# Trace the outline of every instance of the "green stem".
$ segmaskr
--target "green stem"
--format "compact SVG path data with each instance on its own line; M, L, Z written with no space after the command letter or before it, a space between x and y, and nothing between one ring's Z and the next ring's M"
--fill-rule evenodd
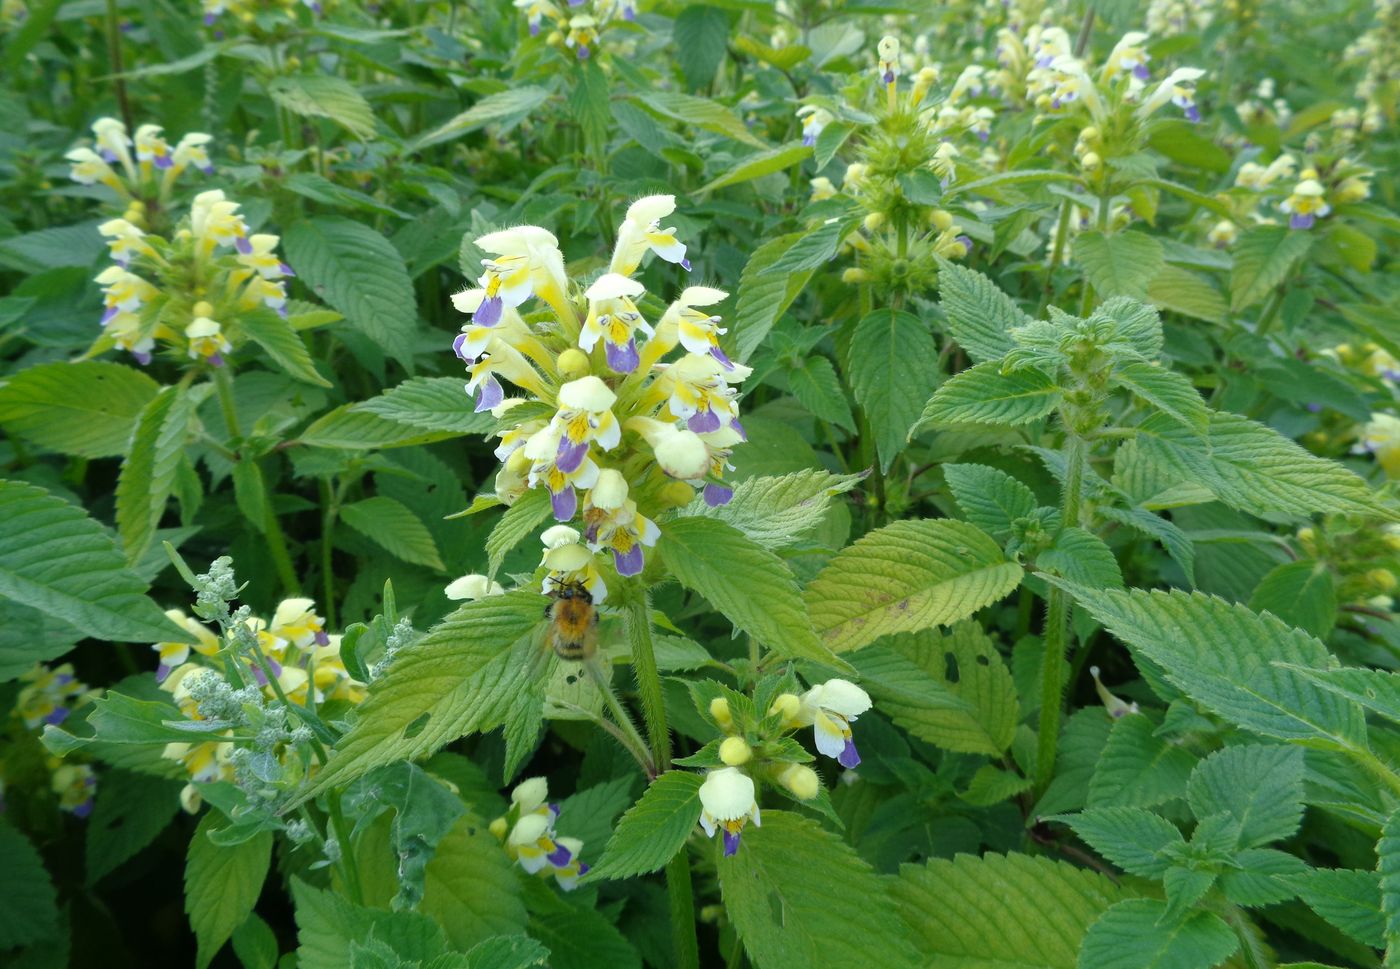
M125 82L118 8L116 0L106 0L106 22L105 27L110 65L113 77L114 91L120 115L128 131L135 131L134 125Z
M340 849L340 864L352 901L360 905L365 904L357 860L355 858L349 830L341 810L340 793L332 791L328 797L328 812Z
M613 689L609 678L596 655L584 661L585 668L597 686L622 735L624 745L639 761L650 778L655 778L656 768L648 753L646 744L637 730L632 720Z
M1262 336L1268 333L1277 319L1284 300L1284 289L1282 283L1272 294L1255 328L1255 336Z
M1046 273L1046 279L1037 318L1043 317L1046 309L1053 294L1053 279L1055 270L1062 262L1071 214L1072 202L1067 198L1062 203L1061 210L1055 233L1054 245L1050 263Z
M651 632L649 591L639 578L630 591L628 606L628 628L633 665L642 702L642 708L657 770L664 773L671 766L671 744L665 709L663 689L656 662ZM667 865L666 872L677 969L698 969L699 963L694 907L688 851L682 849Z
M1347 751L1353 760L1387 786L1393 793L1400 794L1400 774L1380 760L1375 754L1368 749L1362 748L1352 748Z
M1061 715L1062 695L1064 689L1063 668L1071 637L1069 622L1072 603L1068 594L1061 589L1051 587L1044 637L1045 642L1036 768L1038 792L1043 793L1053 777ZM1062 523L1066 528L1078 525L1085 458L1085 441L1071 428L1066 439L1066 478L1062 501Z
M319 493L323 511L320 548L323 595L323 605L327 628L336 628L335 595L333 567L333 533L338 513L338 503L334 500L329 481L323 478L319 484Z

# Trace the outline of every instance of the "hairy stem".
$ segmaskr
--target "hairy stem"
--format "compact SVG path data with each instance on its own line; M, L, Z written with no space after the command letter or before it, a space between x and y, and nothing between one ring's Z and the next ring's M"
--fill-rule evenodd
M1051 588L1044 635L1045 651L1043 660L1041 702L1036 768L1037 791L1043 793L1053 777L1061 715L1062 696L1064 688L1063 669L1070 642L1069 619L1072 605L1069 595L1059 588ZM1062 500L1062 519L1064 527L1078 525L1085 458L1085 442L1072 428L1067 432L1066 447L1067 470Z
M354 855L349 829L342 813L339 792L333 791L328 795L328 812L340 849L340 865L352 902L361 905L365 904L357 860Z
M585 668L597 686L620 731L615 735L640 763L650 779L655 777L657 771L654 763L649 755L645 741L641 737L630 716L614 691L608 675L596 655L584 661Z

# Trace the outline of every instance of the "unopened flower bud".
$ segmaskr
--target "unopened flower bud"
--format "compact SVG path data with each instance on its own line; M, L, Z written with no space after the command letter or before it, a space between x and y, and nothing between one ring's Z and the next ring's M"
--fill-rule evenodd
M680 481L674 481L667 484L661 491L658 498L663 507L673 508L688 505L694 498L695 490L692 486Z
M780 774L778 780L786 788L799 800L807 800L816 796L820 788L819 778L815 771L803 764L792 764Z
M193 317L212 317L214 312L212 305L206 301L201 301L194 304L191 312Z
M930 214L930 220L935 228L941 231L945 231L953 225L954 221L954 217L950 212L940 209L935 209Z
M864 217L863 224L866 230L872 232L878 231L885 222L885 215L880 212L871 212Z
M1088 126L1081 130L1079 138L1086 143L1096 143L1100 138L1100 132L1098 128L1094 126Z
M497 838L501 840L505 838L508 828L507 822L505 817L499 817L490 823L489 828L490 832Z
M769 709L769 715L780 713L785 722L795 721L801 705L799 697L792 693L784 693L776 697Z
M574 379L590 374L590 363L588 357L581 350L571 347L560 353L556 361L556 366L560 376L569 379Z
M849 267L842 272L842 281L848 284L856 284L868 282L871 278L870 273L860 267Z
M720 759L727 765L736 767L747 763L752 757L752 748L742 737L732 736L725 739L721 744L719 750Z
M444 591L447 598L453 600L463 600L476 601L492 595L502 594L504 590L500 584L487 578L487 576L478 574L469 574L461 577L448 585Z
M1082 167L1087 171L1093 171L1099 168L1101 164L1101 157L1096 153L1091 151L1087 153L1082 157L1081 162Z
M732 724L732 716L727 699L723 697L715 697L709 703L709 712L712 719L721 727L727 727Z
M1394 590L1400 582L1390 570L1380 568L1368 571L1367 577L1373 586L1383 592L1389 592Z

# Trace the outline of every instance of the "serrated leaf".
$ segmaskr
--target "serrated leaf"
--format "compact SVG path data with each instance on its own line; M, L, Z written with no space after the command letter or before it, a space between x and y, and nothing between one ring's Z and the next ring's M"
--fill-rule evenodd
M1090 784L1087 804L1093 808L1116 807L1152 807L1183 795L1197 759L1186 748L1155 735L1156 725L1144 714L1129 714L1116 720L1097 764Z
M907 445L911 428L918 418L936 379L937 348L925 324L911 313L893 310L877 310L864 317L856 326L849 345L846 368L852 392L870 423L882 470L887 471Z
M372 108L354 85L342 78L326 73L307 75L276 76L268 86L268 94L280 105L295 114L306 117L324 117L334 121L362 141L369 141L375 136L375 121Z
M464 112L413 142L408 149L413 152L456 138L494 122L512 126L549 99L550 93L547 89L537 86L526 85L512 87L506 90L486 96Z
M0 423L7 431L43 447L66 454L95 459L124 454L140 414L160 389L158 384L147 375L131 367L103 361L90 360L76 363L51 363L30 367L4 379L0 387Z
M208 837L225 825L221 814L211 811L202 818L191 840L184 874L185 908L198 943L197 967L204 969L251 911L261 891L270 866L273 839L270 832L262 831L245 841L232 845L217 845Z
M945 520L899 521L870 533L840 552L808 585L805 596L812 623L825 642L836 652L859 649L883 635L951 624L1004 597L1017 585L1023 572L1020 566L1005 559L1000 547L983 532L968 523Z
M162 389L141 413L119 476L116 492L116 520L127 561L133 563L139 560L148 547L164 513L195 416L196 399L179 386Z
M1166 368L1136 361L1118 364L1113 373L1113 381L1169 417L1198 432L1207 431L1209 413L1205 401L1187 378Z
M830 360L823 356L815 355L802 359L800 365L791 367L785 371L790 391L818 421L835 424L854 434L855 423L839 379Z
M975 464L945 464L942 469L950 491L969 522L992 535L1003 539L1009 536L1014 522L1033 513L1038 506L1038 501L1029 487L1005 472L987 466Z
M698 497L684 511L682 517L708 516L730 524L754 542L766 548L775 549L791 545L824 520L834 498L849 491L866 478L864 474L836 475L819 469L806 469L785 475L751 478L734 485L732 499L724 505L711 506Z
M343 405L324 414L310 425L296 439L305 446L353 450L405 447L440 441L460 435L456 431L434 430L384 417L359 408L384 398L374 398L367 402Z
M1382 670L1350 668L1316 669L1284 663L1285 668L1327 691L1374 711L1394 723L1400 723L1400 674Z
M26 837L7 822L0 822L0 868L6 875L0 879L0 951L9 950L35 942L53 934L58 928L57 900L52 880L38 852Z
M1223 871L1219 883L1227 898L1235 904L1250 907L1257 907L1281 903L1295 897L1296 891L1285 882L1288 877L1305 874L1310 867L1298 857L1273 849L1247 849L1235 854L1235 863L1240 867Z
M634 96L643 104L656 113L680 122L719 134L739 142L761 148L766 147L763 142L751 134L741 119L721 104L708 99L671 91L651 91Z
M260 308L241 314L238 318L239 324L248 336L260 346L275 363L291 376L304 382L323 387L331 387L330 383L317 372L304 343L298 333L286 319L270 309Z
M447 942L442 928L430 917L422 913L406 911L396 912L356 905L332 891L315 888L294 877L291 881L291 893L294 900L299 944L297 960L298 969L346 969L351 963L352 946L373 937L397 953L413 953L417 960L447 951Z
M469 816L458 820L441 840L426 867L423 899L419 908L442 927L451 946L460 950L469 949L495 936L514 934L523 931L528 919L515 867L498 840L475 819Z
M588 143L595 144L601 147L606 141L611 120L609 83L607 77L600 66L593 60L580 65L578 82L569 93L568 102L572 113Z
M1139 299L1146 299L1148 286L1164 263L1162 245L1154 238L1133 229L1106 236L1099 231L1082 232L1074 238L1073 257L1083 268L1086 277L1099 297L1127 296Z
M812 155L812 148L799 142L794 142L743 158L735 165L697 190L699 194L705 194L720 188L751 181L789 168L800 163Z
M1236 313L1266 297L1287 276L1294 264L1306 254L1312 243L1312 235L1304 231L1294 231L1282 226L1259 225L1251 228L1241 235L1232 249L1233 265L1230 280L1230 309Z
M835 257L842 241L853 227L850 219L835 218L825 222L814 230L801 235L796 241L778 256L772 265L772 273L793 273L818 269Z
M1335 586L1331 572L1326 563L1309 559L1280 564L1264 576L1250 598L1249 607L1255 611L1272 613L1290 625L1304 630L1324 640L1336 625L1338 605Z
M761 345L777 320L802 290L814 270L775 272L772 267L802 236L799 232L769 240L752 252L741 274L733 326L737 360L745 361Z
M1189 584L1195 587L1195 550L1193 542L1178 526L1154 513L1141 508L1123 508L1101 505L1095 511L1101 516L1132 528L1158 541L1182 570Z
M910 433L914 434L929 423L982 423L1020 425L1041 418L1053 411L1060 401L1061 391L1052 378L1035 368L1025 368L1003 375L998 363L994 361L976 365L957 374L941 385L927 403Z
M86 830L86 883L91 886L143 849L168 825L179 809L180 783L120 770L111 770L103 773Z
M672 32L677 61L691 90L707 86L713 81L718 67L725 56L729 27L728 15L722 10L707 5L693 4L681 11L674 21Z
M550 969L642 969L641 957L627 939L600 910L561 903L550 910L536 914L530 921L530 932L550 948Z
M550 955L549 950L535 940L523 935L501 936L486 940L472 947L468 954L468 965L473 969L528 969L532 967L545 965Z
M1161 879L1172 862L1162 855L1167 848L1184 845L1184 839L1174 824L1159 815L1139 807L1116 807L1098 807L1070 816L1052 818L1070 826L1077 835L1101 855L1126 872L1148 878Z
M1163 266L1149 283L1147 289L1147 299L1159 308L1208 322L1219 323L1225 321L1229 308L1226 298L1205 277L1178 266L1168 264Z
M748 826L737 854L717 862L724 906L755 969L903 969L918 964L918 955L891 902L887 885L842 839L810 820L782 811L765 811L762 827Z
M670 571L684 587L700 594L729 621L780 656L844 666L816 636L795 579L786 562L727 523L710 518L692 517L672 520L663 529L657 548Z
M494 578L507 554L536 529L550 515L551 503L548 492L541 487L526 492L511 505L493 528L485 543L489 562L488 575Z
M891 886L895 904L912 932L922 959L909 965L955 969L1075 969L1077 953L1088 927L1122 894L1105 876L1047 858L1016 854L960 855L951 860L935 859L919 866L905 865Z
M1249 744L1229 747L1211 754L1198 765L1191 776L1187 791L1188 802L1198 819L1225 812L1240 824L1239 848L1251 848L1288 838L1296 832L1303 815L1304 758L1302 750L1292 746Z
M296 222L283 237L289 261L303 281L319 297L345 316L347 321L407 366L412 358L417 321L412 283L402 258L390 241L368 226L339 217L319 216Z
M495 421L488 412L475 412L473 399L464 392L461 380L445 377L413 377L381 395L354 405L354 412L366 412L402 424L434 431L451 432L457 434L482 434L494 429Z
M1210 415L1209 433L1203 437L1170 420L1152 417L1140 427L1136 445L1146 458L1161 463L1179 478L1204 485L1224 503L1255 515L1273 512L1295 515L1315 512L1394 517L1395 513L1380 503L1363 480L1337 462L1317 457L1271 428L1237 415L1217 412Z
M1073 526L1061 530L1056 536L1053 544L1036 557L1036 568L1054 573L1078 584L1101 588L1123 588L1123 578L1115 556L1104 541L1085 529Z
M234 930L231 939L234 951L244 969L275 969L278 962L279 948L276 936L266 922L255 912L249 915L239 927Z
M1308 667L1326 667L1331 657L1323 645L1301 630L1292 629L1270 615L1258 615L1241 606L1202 593L1095 590L1065 584L1080 606L1136 652L1161 667L1169 681L1224 719L1265 736L1343 750L1363 749L1367 741L1361 707L1330 693L1296 673L1275 664L1290 663Z
M301 799L344 785L368 771L400 759L422 756L461 736L502 725L526 705L543 706L542 686L532 658L545 648L532 635L542 623L542 596L521 590L469 603L450 615L414 645L397 656L382 677L376 679L354 725L341 740L327 765Z
M1008 331L1033 321L1013 300L983 274L952 262L941 262L939 273L940 306L945 316L948 333L975 363L983 363L999 359L1015 346Z
M1030 789L1034 783L1032 779L1007 771L1001 770L989 764L984 764L974 774L966 790L959 793L959 799L975 806L988 807L1004 802Z
M188 640L188 635L164 617L157 605L143 594L148 585L128 569L109 533L76 506L27 483L0 480L0 520L7 526L0 530L0 594L75 626L88 635L106 641L145 643Z
M683 846L697 824L700 814L699 789L703 780L700 774L672 769L662 774L650 784L640 799L622 816L602 856L589 875L590 880L603 878L620 879L653 872L665 866Z
M851 658L864 686L876 699L878 710L913 735L950 751L1000 756L1012 743L1020 714L1014 681L990 638L973 622L959 624L949 633L931 631L895 636L860 651Z
M426 566L441 572L445 568L430 531L410 509L396 500L385 496L374 496L341 507L341 516L348 525L403 561Z
M1321 917L1353 939L1374 948L1386 946L1386 914L1383 910L1383 873L1345 869L1315 869L1304 874L1285 876L1282 880L1297 892L1300 898Z
M1179 922L1162 923L1167 904L1153 899L1131 899L1117 903L1090 927L1079 955L1077 969L1210 969L1228 959L1240 945L1237 936L1219 916L1205 911L1192 912Z
M1400 811L1394 811L1387 819L1382 829L1382 835L1377 847L1380 900L1380 906L1383 922L1387 962L1393 962L1400 953L1400 881Z

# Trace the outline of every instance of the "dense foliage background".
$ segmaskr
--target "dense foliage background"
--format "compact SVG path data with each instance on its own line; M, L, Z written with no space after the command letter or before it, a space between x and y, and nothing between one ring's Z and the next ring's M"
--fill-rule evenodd
M1399 505L1389 477L1400 474L1399 7L1391 0L992 0L562 1L0 0L0 962L17 966L627 967L1144 969L1400 965Z

